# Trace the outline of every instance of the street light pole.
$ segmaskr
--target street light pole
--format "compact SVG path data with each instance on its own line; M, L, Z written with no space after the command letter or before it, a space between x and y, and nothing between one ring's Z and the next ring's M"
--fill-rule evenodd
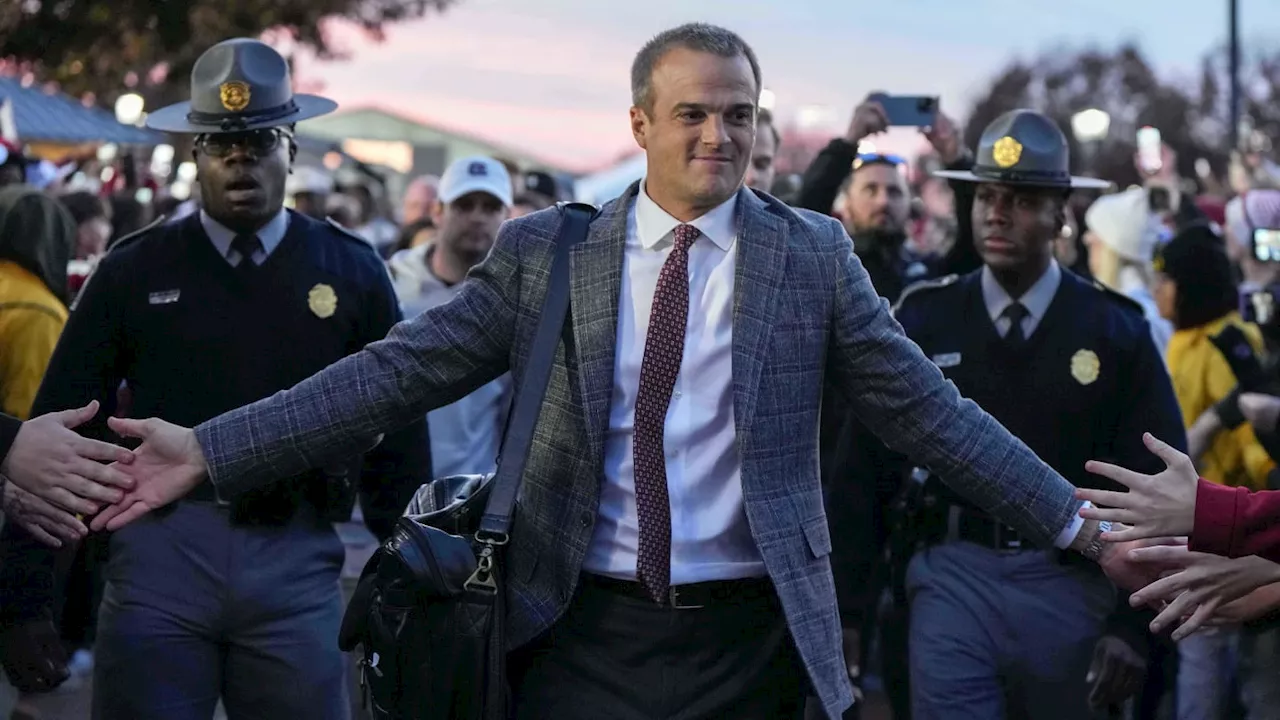
M1238 0L1228 0L1229 22L1229 63L1230 97L1229 128L1230 150L1239 149L1240 112L1241 108L1240 87L1240 58Z

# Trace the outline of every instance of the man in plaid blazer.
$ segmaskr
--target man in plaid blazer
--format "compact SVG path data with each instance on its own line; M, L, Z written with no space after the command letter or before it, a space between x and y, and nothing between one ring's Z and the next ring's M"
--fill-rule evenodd
M828 373L886 444L925 463L997 518L1043 544L1074 548L1099 561L1124 585L1142 584L1110 543L1102 555L1099 524L1079 520L1072 487L976 405L964 399L900 328L873 289L840 223L741 187L753 140L760 74L753 52L736 34L713 26L689 25L660 34L640 51L633 69L632 131L648 155L648 177L605 207L571 257L571 314L553 370L526 468L508 555L510 645L519 717L793 718L810 692L833 719L852 703L828 554L832 551L819 480L817 447L820 393ZM489 259L473 270L456 300L396 326L389 336L286 391L188 430L157 420L113 420L117 432L145 439L128 471L139 486L93 521L111 530L209 480L224 497L367 449L378 437L509 372L520 378L548 281L561 215L550 209L504 224Z

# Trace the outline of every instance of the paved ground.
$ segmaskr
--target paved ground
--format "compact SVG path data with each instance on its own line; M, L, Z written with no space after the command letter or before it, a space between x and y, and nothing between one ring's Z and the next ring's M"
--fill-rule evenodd
M38 720L88 720L91 683L85 682L80 688L65 688L56 693L34 698L32 705L39 711ZM376 546L374 539L362 526L355 523L348 523L337 527L347 547L347 559L343 572L344 582L350 584L359 574L369 556ZM862 720L888 720L889 715L881 697L872 695L869 699L868 711ZM220 706L214 720L227 720ZM361 712L352 716L354 720L368 720ZM355 692L356 686L353 681L353 697L358 697Z

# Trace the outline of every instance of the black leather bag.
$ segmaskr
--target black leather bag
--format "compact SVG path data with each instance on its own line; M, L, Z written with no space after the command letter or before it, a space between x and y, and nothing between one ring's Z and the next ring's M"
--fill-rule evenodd
M529 357L514 402L496 472L487 476L450 476L422 485L392 535L367 562L342 623L338 644L346 652L361 647L361 682L366 704L376 720L505 720L509 710L504 643L505 595L502 561L519 487L569 305L569 250L584 239L596 209L589 205L572 203L559 205L563 218L547 290Z

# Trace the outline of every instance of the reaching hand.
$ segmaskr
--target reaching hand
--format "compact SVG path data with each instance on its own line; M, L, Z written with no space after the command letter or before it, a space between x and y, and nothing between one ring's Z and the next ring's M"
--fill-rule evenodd
M115 445L82 437L72 429L91 420L98 412L98 403L94 401L82 408L46 414L23 423L8 454L0 465L0 471L17 487L46 502L73 513L88 515L96 512L103 504L120 501L124 489L132 488L133 481L117 468L102 464L108 462L127 464L134 458L131 452Z
M1158 632L1176 621L1187 618L1171 635L1175 641L1186 637L1204 625L1220 607L1238 599L1261 587L1280 581L1280 565L1256 556L1233 558L1190 551L1185 547L1146 547L1128 552L1133 562L1150 563L1163 569L1175 568L1180 570L1156 581L1131 596L1131 604L1159 606L1168 602L1151 624L1152 632Z
M1280 584L1274 583L1260 588L1237 600L1220 606L1214 614L1213 618L1206 624L1215 626L1230 625L1238 625L1260 619L1270 615L1280 608Z
M856 148L862 139L872 135L884 132L889 129L888 117L883 107L879 102L868 100L856 108L845 138Z
M936 117L934 126L924 129L924 135L938 154L940 160L945 164L951 165L961 157L963 150L962 140L959 132L953 121L939 110Z
M63 541L74 542L87 535L87 529L77 517L12 483L2 483L0 489L0 505L7 521L16 523L41 542L55 548L62 548Z
M1134 591L1146 587L1159 579L1168 568L1154 563L1136 562L1128 551L1135 549L1159 546L1185 546L1186 540L1182 538L1152 538L1122 543L1112 543L1103 547L1098 563L1108 578L1117 586L1126 591Z
M1089 704L1097 711L1121 704L1142 687L1147 668L1147 660L1120 638L1113 636L1103 636L1095 646L1094 656L1085 681L1090 683Z
M134 452L133 463L119 468L132 477L136 484L134 489L124 494L123 498L105 509L92 520L91 527L95 530L117 530L149 512L164 506L184 496L199 484L207 475L207 466L193 430L185 428L154 418L143 420L113 418L107 420L112 430L123 436L142 439L143 443Z
M1255 393L1242 393L1238 400L1238 405L1241 412L1258 434L1270 433L1275 431L1280 413L1280 397Z
M1123 523L1129 527L1123 531L1104 533L1101 539L1113 542L1121 542L1139 539L1190 535L1194 524L1196 492L1199 476L1189 457L1147 433L1143 437L1146 447L1165 462L1167 468L1157 475L1145 475L1117 466L1096 461L1086 462L1086 470L1108 478L1127 487L1129 492L1106 491L1095 489L1078 489L1075 497L1091 502L1094 506L1081 509L1080 514L1083 518Z

